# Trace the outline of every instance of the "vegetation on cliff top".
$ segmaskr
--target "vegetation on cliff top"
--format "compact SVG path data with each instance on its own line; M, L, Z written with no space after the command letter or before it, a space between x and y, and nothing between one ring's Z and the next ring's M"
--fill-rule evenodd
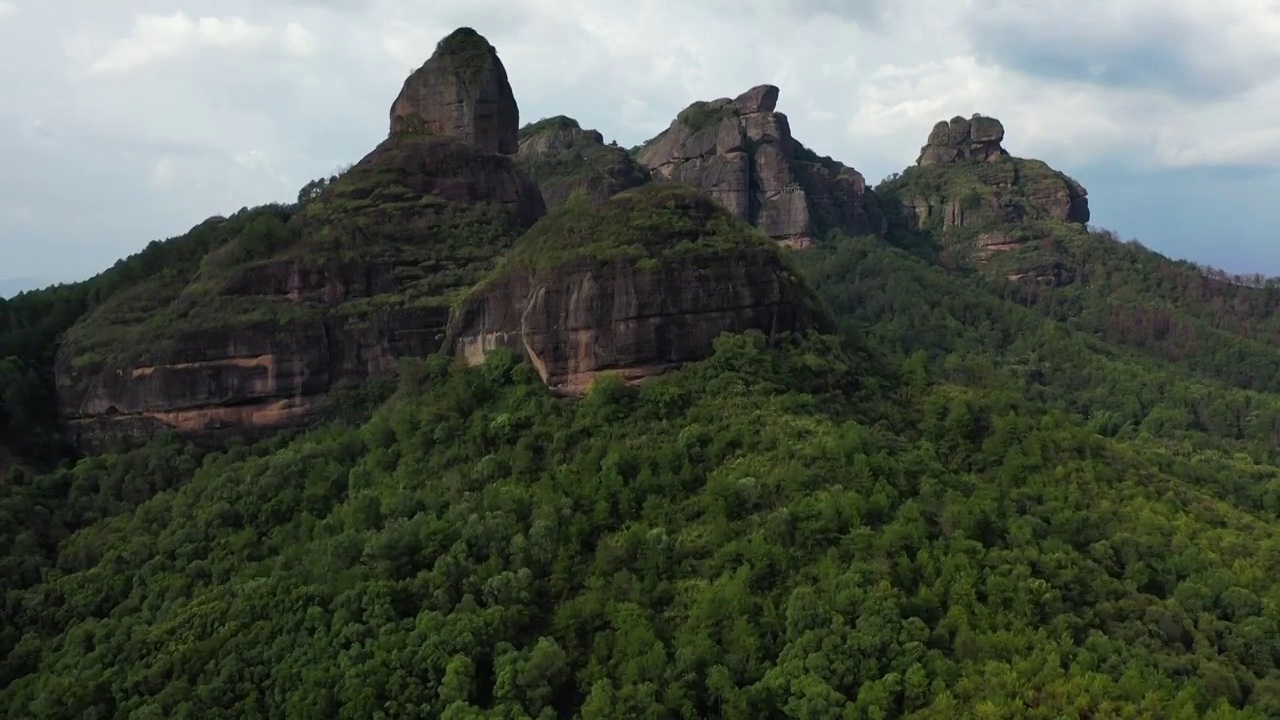
M736 109L726 98L714 101L696 101L680 112L677 116L677 120L692 132L697 132L718 124L724 120L736 117Z
M560 130L582 130L581 125L576 119L563 115L557 115L529 123L519 129L518 136L521 141L540 134Z
M496 55L494 48L481 34L469 27L460 27L438 41L434 56L446 61L455 69L466 73L468 77L476 77L481 73L488 72L493 65Z
M593 206L581 195L548 213L521 238L501 261L495 276L518 269L536 274L580 260L601 262L634 261L643 266L657 267L657 263L697 258L720 257L749 250L783 256L777 245L705 195L689 187L673 183L657 183L619 193L601 206Z
M1041 161L1009 157L996 162L965 161L909 167L901 173L877 186L876 192L883 195L895 195L909 206L918 198L938 210L922 220L924 226L933 231L943 231L944 209L951 202L957 203L965 216L965 232L974 233L1007 226L1011 218L1042 220L1047 217L1034 199L1047 193L1065 192L1068 177Z
M526 125L518 131L522 150L516 156L519 167L538 184L549 207L561 204L576 191L583 191L596 202L603 201L617 192L649 183L650 173L623 149L615 144L605 144L599 133L582 130L577 120L564 116L554 116ZM542 146L540 140L543 136L554 141ZM564 142L570 132L574 135L571 142Z

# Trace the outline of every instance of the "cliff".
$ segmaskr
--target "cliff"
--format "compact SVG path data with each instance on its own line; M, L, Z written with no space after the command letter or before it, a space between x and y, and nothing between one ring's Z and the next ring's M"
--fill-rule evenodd
M619 192L650 182L650 172L638 163L623 149L614 144L607 144L599 131L583 129L576 120L563 116L557 116L533 123L520 130L516 161L523 171L536 182L548 207L561 206L573 193L582 192L593 205L598 205Z
M97 450L116 440L137 441L169 428L202 442L217 443L233 435L259 436L313 420L333 387L392 370L398 357L427 355L440 349L451 308L459 293L486 275L498 257L546 211L539 191L512 161L519 116L500 59L484 39L465 27L441 41L431 59L409 77L391 109L389 138L302 207L267 207L200 224L192 233L212 233L209 252L192 272L164 274L115 297L91 311L68 331L54 366L59 402L73 439L84 450Z
M739 218L751 223L776 241L794 247L806 247L832 229L855 235L884 233L886 225L875 198L860 173L829 158L820 157L793 137L786 115L775 111L780 89L771 85L760 85L735 98L694 103L680 113L668 128L641 148L636 158L651 171L655 179L687 184L708 194Z
M407 78L390 111L391 134L424 134L461 140L485 153L514 154L517 148L518 107L504 67L495 50L487 40L470 28L460 28L441 40L431 58Z
M778 246L706 196L685 186L661 184L623 192L595 209L582 197L550 213L522 238L494 274L472 292L454 319L449 341L456 355L476 365L494 348L509 348L527 357L545 383L556 391L571 395L583 393L601 372L616 372L629 381L637 381L710 356L715 337L724 332L761 331L769 335L810 330L833 332L833 323L807 285L785 264Z

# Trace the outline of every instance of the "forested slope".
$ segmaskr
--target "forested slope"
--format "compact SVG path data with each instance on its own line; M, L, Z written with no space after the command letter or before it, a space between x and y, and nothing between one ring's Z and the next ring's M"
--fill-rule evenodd
M471 371L438 359L406 368L398 395L366 421L330 424L300 438L204 456L173 442L80 464L6 493L6 599L5 713L25 717L666 717L1255 717L1280 713L1280 590L1274 578L1280 491L1264 438L1241 437L1228 418L1275 405L1271 394L1237 390L1065 328L968 280L876 241L843 239L803 261L842 324L842 335L769 348L760 336L724 336L715 358L637 389L606 381L580 402L553 398L526 365L501 352ZM1159 419L1181 413L1203 418L1189 425Z

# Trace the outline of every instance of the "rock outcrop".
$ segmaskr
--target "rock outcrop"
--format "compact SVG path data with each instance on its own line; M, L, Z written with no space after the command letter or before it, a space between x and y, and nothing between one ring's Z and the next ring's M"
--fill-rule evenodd
M407 78L390 111L391 133L422 134L448 137L464 141L484 153L514 154L517 150L518 107L504 67L492 45L472 28L460 28L441 40L431 58Z
M976 115L967 120L959 117L935 125L915 165L881 188L900 204L910 227L941 231L946 237L971 236L980 251L989 254L1018 248L1026 241L1010 238L1027 235L1014 230L1029 223L1046 221L1085 225L1090 217L1086 190L1078 182L1038 160L1013 157L1003 147L1004 127L997 119Z
M736 98L693 103L679 114L670 127L644 145L636 158L651 171L655 179L685 184L705 192L739 218L751 223L776 241L794 247L805 247L830 229L853 234L884 233L885 220L860 173L828 158L820 157L793 138L786 115L775 111L780 89L769 84L754 87Z
M975 114L969 119L958 117L935 124L914 166L878 187L884 207L899 207L907 229L931 232L945 241L943 249L950 259L974 262L994 274L1018 281L1033 281L1056 286L1071 283L1076 275L1070 260L1062 256L1063 241L1078 235L1090 219L1087 192L1077 181L1039 160L1014 157L1002 146L1006 130L1000 120Z
M649 171L633 159L626 150L614 144L606 144L601 132L583 129L576 120L563 116L556 116L533 123L520 130L519 149L515 159L522 170L538 184L547 207L561 206L573 193L582 192L592 204L598 205L619 192L645 184L650 180Z
M806 284L787 268L776 245L703 194L683 185L651 185L622 193L595 209L583 200L553 211L518 242L501 270L477 288L462 305L453 322L449 340L456 354L474 365L496 348L508 348L527 357L548 387L565 394L581 394L601 372L614 372L635 382L711 355L714 339L721 333L757 330L770 334L809 330L832 331L832 323Z
M184 272L150 281L101 305L70 330L55 362L59 401L72 435L83 451L98 451L115 440L137 441L171 428L196 441L215 445L232 436L258 437L313 421L335 387L393 370L399 357L428 355L441 349L455 296L485 276L511 244L546 211L541 193L513 162L519 116L500 60L483 38L463 28L442 41L430 61L412 75L393 107L389 137L300 209L261 209L202 224L177 241L207 249Z
M1004 138L1004 128L1000 120L976 114L969 119L957 116L948 121L939 121L934 127L917 161L918 165L945 164L963 160L994 161L1009 157L1008 153L1001 145Z

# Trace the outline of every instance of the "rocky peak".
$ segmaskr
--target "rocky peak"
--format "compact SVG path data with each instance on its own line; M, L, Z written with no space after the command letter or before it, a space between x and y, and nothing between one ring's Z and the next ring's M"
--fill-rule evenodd
M918 165L944 164L968 160L993 161L1008 157L1009 153L1001 146L1005 131L1001 121L975 113L969 120L957 115L949 121L940 121L934 125L917 161Z
M1005 127L995 118L975 115L968 119L960 117L935 123L915 165L879 188L886 202L900 202L908 227L937 232L955 249L972 249L974 259L983 263L998 255L1006 256L1000 263L1014 262L1022 250L1035 249L1056 234L1075 232L1070 226L1086 225L1091 217L1085 188L1078 182L1040 160L1011 156L1001 145L1005 135ZM1044 276L1039 270L1030 270L1017 276ZM1065 282L1056 274L1052 280L1056 283Z
M764 84L753 87L737 97L695 102L683 110L667 129L644 145L636 157L651 172L655 180L683 183L706 193L739 218L747 221L780 243L794 247L805 247L825 231L836 229L853 234L883 233L884 219L860 172L827 158L821 158L793 138L786 114L775 111L780 92L776 86Z
M748 114L764 112L771 113L775 111L780 92L779 88L772 85L765 84L754 87L740 95L732 101L735 108L742 114Z
M449 137L469 143L482 153L514 154L518 150L517 133L519 122L518 107L503 64L493 46L474 29L463 27L439 41L432 56L407 78L390 111L390 134L420 134Z

